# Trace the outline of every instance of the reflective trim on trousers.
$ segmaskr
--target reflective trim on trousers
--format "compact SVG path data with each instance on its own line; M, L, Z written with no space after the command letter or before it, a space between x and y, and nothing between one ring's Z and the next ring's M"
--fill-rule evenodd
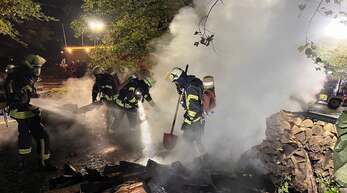
M20 155L26 155L31 153L31 149L33 148L29 147L31 148L22 148L18 150Z
M134 108L134 107L126 103L123 103L120 99L116 99L116 104L120 106L121 107L128 109L130 109Z
M9 112L11 113L9 114L10 116L11 117L15 119L26 119L31 118L37 116L31 111L26 111L18 112L18 110L16 109Z
M192 121L191 121L187 119L184 120L184 122L190 125L191 124L199 121L200 119L201 121L201 117L198 117L198 118Z

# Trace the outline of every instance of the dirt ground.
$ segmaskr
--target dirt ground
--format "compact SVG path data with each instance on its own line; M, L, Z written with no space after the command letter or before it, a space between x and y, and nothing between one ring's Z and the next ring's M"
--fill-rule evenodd
M92 134L84 130L88 128L81 126L74 126L74 129L70 131L60 131L53 128L48 128L51 138L51 142L52 162L56 165L61 168L64 163L70 163L78 169L89 168L94 168L98 169L108 164L116 163L121 160L138 161L142 156L142 146L139 139L139 133L135 131L129 131L117 136L110 135ZM9 129L2 122L0 132L2 140L0 147L0 193L36 193L45 192L48 188L48 179L54 176L59 175L61 171L55 172L44 172L38 171L38 157L34 150L30 157L30 167L24 172L18 170L17 139L16 123L11 121ZM36 145L33 140L33 151Z

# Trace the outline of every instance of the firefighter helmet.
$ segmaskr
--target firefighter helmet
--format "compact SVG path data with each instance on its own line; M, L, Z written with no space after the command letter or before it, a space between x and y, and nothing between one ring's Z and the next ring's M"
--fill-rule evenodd
M95 66L93 69L93 73L94 75L103 74L104 73L104 69L103 68L99 66Z
M203 83L204 89L213 89L214 87L214 77L212 76L205 76L203 79Z
M41 73L41 69L44 64L46 63L46 59L45 59L39 55L28 55L25 59L24 63L32 70L33 75L39 77Z
M178 80L184 72L185 71L180 68L176 67L174 68L170 71L170 72L167 77L169 80L173 82Z
M138 79L138 75L135 73L131 74L128 78L128 81Z
M5 71L8 75L9 74L13 73L16 67L14 64L8 64L5 69Z
M28 55L25 59L25 65L26 63L29 67L34 68L41 67L46 63L46 59L45 59L39 55Z

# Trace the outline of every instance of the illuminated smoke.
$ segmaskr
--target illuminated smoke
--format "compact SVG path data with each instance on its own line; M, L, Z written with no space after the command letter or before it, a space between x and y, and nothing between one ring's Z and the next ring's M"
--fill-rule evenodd
M154 42L157 46L157 51L153 53L153 59L157 64L154 73L157 80L157 84L153 91L155 100L162 109L160 110L161 120L151 120L149 124L161 125L158 129L162 128L161 133L169 129L177 96L174 85L164 80L166 74L173 66L179 66L183 68L186 64L190 64L189 74L195 74L201 78L206 75L211 75L215 76L217 99L217 106L214 113L207 118L204 141L210 153L215 154L223 158L232 157L236 159L245 151L262 140L265 134L265 121L270 115L283 109L294 110L300 110L300 105L290 98L298 98L306 102L313 99L315 94L321 87L324 77L323 73L315 71L311 61L306 59L297 51L297 47L303 43L305 35L301 29L305 29L306 24L297 18L298 9L296 1L267 0L263 1L256 0L226 1L222 4L218 4L213 11L208 21L207 26L209 30L215 33L214 47L194 46L194 42L199 40L194 34L201 17L201 13L205 12L209 1L197 0L194 8L190 7L182 8L171 24L170 32ZM182 114L178 117L182 121Z

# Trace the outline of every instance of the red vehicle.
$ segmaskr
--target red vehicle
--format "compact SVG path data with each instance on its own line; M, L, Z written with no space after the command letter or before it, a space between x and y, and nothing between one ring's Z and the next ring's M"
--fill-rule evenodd
M334 79L327 81L324 86L320 93L318 95L318 102L321 103L327 104L328 107L332 109L336 109L340 107L341 106L347 106L347 80L339 79Z

